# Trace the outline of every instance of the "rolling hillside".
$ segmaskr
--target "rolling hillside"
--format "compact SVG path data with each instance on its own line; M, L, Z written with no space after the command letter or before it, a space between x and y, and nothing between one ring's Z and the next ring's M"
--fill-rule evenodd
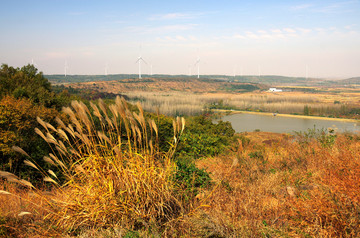
M256 83L247 83L233 82L211 79L201 79L185 77L183 78L178 77L178 78L172 77L174 78L154 78L132 79L126 79L107 81L98 81L66 84L66 86L70 86L77 89L89 89L96 90L100 92L114 93L118 93L132 91L171 91L194 92L246 92L258 90L265 90L269 87L265 85Z

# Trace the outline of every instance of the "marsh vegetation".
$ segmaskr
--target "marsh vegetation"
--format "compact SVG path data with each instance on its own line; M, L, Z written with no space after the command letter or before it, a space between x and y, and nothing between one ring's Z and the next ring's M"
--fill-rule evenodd
M178 92L153 92L135 91L124 93L132 103L140 102L145 110L156 112L158 109L160 113L168 115L198 115L203 113L212 109L239 110L244 111L267 112L274 112L286 114L311 115L331 117L360 118L360 108L357 102L359 98L359 94L336 95L322 94L311 94L295 92L277 93L262 92L254 93L228 94L230 93L204 93ZM329 96L335 98L335 100L329 100Z

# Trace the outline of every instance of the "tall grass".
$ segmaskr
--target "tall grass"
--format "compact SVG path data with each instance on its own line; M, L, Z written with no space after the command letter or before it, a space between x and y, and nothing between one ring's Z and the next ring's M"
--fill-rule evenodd
M196 115L202 112L204 105L214 100L204 97L202 95L198 95L193 93L179 92L127 92L126 95L130 98L130 102L134 103L141 102L142 107L147 111L155 112L158 110L161 114L170 115Z
M304 107L307 106L311 108L311 113L315 115L325 115L323 116L338 114L342 109L343 105L330 103L321 102L320 98L314 96L294 94L295 95L272 94L266 93L258 94L223 94L219 93L197 94L185 92L127 92L126 94L134 104L139 101L145 110L155 112L159 110L160 113L168 115L194 115L201 114L203 110L212 106L219 108L229 108L241 110L259 111L268 112L290 113L303 114L304 112Z
M146 119L142 108L138 104L138 112L130 111L125 100L116 97L115 104L107 106L101 99L98 105L91 103L91 110L81 102L73 101L70 107L62 109L70 118L72 124L66 125L59 119L57 128L37 118L43 128L35 131L53 148L53 152L43 159L53 166L52 170L45 171L29 159L24 162L44 175L44 181L49 182L54 186L53 192L54 198L45 200L49 211L46 218L54 221L55 226L73 231L79 228L94 228L120 226L131 229L136 226L142 226L146 227L163 224L178 216L183 212L183 208L175 193L173 178L176 167L171 159L185 125L185 120L178 118L174 121L174 140L169 151L165 152L159 151L158 142L158 129L154 120ZM22 180L11 174L2 172L3 176L12 181L22 184L37 194L41 193L30 182ZM14 148L28 157L26 153L19 148Z

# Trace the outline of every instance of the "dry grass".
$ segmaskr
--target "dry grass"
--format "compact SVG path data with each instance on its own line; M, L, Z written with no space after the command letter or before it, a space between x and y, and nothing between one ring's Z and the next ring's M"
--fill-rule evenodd
M268 112L277 112L287 114L293 113L304 114L304 107L307 106L311 108L309 112L315 115L328 115L341 114L344 109L344 105L349 105L349 98L356 99L354 95L347 94L347 98L345 101L345 95L341 97L342 102L347 104L333 104L336 98L329 94L309 94L296 92L272 93L267 92L257 93L230 94L220 93L214 93L198 94L186 92L145 92L136 91L124 93L129 97L131 102L140 102L145 110L155 112L159 110L160 113L168 115L194 115L202 113L210 105L220 105L235 109Z
M44 218L50 212L47 205L49 201L47 200L53 197L47 192L41 192L39 191L35 193L31 191L18 186L17 184L5 182L4 180L0 180L0 191L7 191L12 195L0 193L0 237L61 237L61 233L52 227L50 222L45 221Z
M358 237L360 233L360 220L359 216L360 208L360 183L360 141L358 136L352 139L340 134L332 147L325 147L313 140L308 144L303 144L293 140L286 135L278 135L274 137L273 134L260 132L247 134L251 141L248 145L239 144L237 155L220 157L199 161L198 165L208 170L216 181L221 181L222 186L209 198L210 207L197 213L197 218L193 218L194 232L222 237Z
M141 227L161 226L181 215L184 210L174 191L174 184L172 177L175 171L175 165L171 159L177 144L179 137L184 129L185 120L178 118L174 122L174 140L173 145L167 153L160 152L157 143L158 130L154 121L145 119L142 108L138 107L139 113L129 111L126 101L117 98L115 104L107 106L100 100L99 105L91 104L95 116L91 116L90 110L83 104L76 101L72 102L72 108L64 108L64 112L69 116L72 123L66 126L59 118L57 128L39 119L39 123L43 126L42 130L36 128L36 132L54 148L54 152L44 159L58 169L44 171L28 159L26 164L38 170L44 175L44 181L52 183L54 187L51 197L42 196L42 192L26 181L21 180L13 175L2 172L2 176L31 190L33 194L42 198L46 205L39 204L39 208L46 207L47 211L46 219L61 230L74 231L80 228L93 229L109 227L120 227L130 229ZM23 195L12 193L1 195L18 197ZM65 177L65 184L61 182L60 176ZM26 153L19 148L14 148L19 152ZM102 128L98 131L95 124ZM39 211L35 208L33 212Z

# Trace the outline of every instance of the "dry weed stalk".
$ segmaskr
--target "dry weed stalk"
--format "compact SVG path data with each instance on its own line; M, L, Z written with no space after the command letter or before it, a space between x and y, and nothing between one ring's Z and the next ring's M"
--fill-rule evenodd
M146 121L142 107L138 105L139 113L130 111L126 101L118 97L113 105L108 106L100 99L98 105L91 103L93 116L88 108L81 102L73 101L70 107L62 109L70 118L72 124L66 125L58 118L58 129L38 118L44 130L36 129L36 133L51 145L53 152L44 157L45 161L55 166L65 179L65 183L59 186L62 182L53 170L46 171L27 159L26 164L40 171L44 177L44 181L53 183L55 187L54 191L56 199L46 200L51 211L46 218L54 220L56 225L70 230L82 227L90 227L95 228L118 225L130 228L135 225L161 224L181 214L182 207L173 191L174 185L172 179L175 169L175 165L171 159L173 155L185 125L184 119L177 118L174 122L174 140L173 147L166 153L160 152L157 144L158 130L154 120ZM2 176L36 190L32 184L5 172L1 172ZM28 155L19 148L15 148L24 155ZM102 128L98 132L97 128Z

